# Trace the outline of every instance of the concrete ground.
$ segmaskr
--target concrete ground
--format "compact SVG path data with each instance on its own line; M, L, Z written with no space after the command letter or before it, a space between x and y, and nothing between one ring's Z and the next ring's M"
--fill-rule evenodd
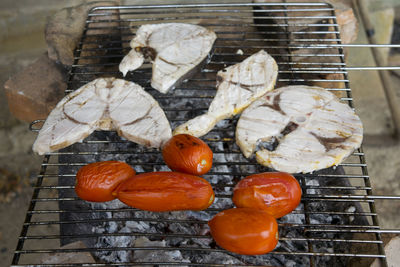
M43 33L46 17L59 8L67 4L63 1L19 1L3 0L0 4L0 29L3 34L0 38L0 163L0 236L0 265L11 262L13 252L15 248L32 192L31 183L38 172L42 157L34 155L30 150L36 134L29 131L28 124L17 120L9 113L3 87L4 82L12 75L38 58L46 49ZM376 72L354 71L349 73L357 112L360 116L365 126L365 131L368 135L380 137L391 132L389 113L382 89L382 85ZM369 172L374 189L373 193L379 195L400 195L400 142L394 143L384 140L379 144L375 144L366 140L364 147ZM400 220L398 213L400 206L400 201L377 201L377 210L380 215L380 221L382 228L395 228L400 229ZM373 62L369 49L350 49L348 53L347 62L349 66L371 66ZM400 76L392 75L392 82L400 97ZM29 3L39 9L37 2L46 7L43 12L30 9L23 4ZM366 41L365 33L360 31L359 39L355 43L362 43ZM17 12L23 13L24 20L19 19ZM69 1L69 5L85 1ZM14 13L9 11L10 7L14 9Z

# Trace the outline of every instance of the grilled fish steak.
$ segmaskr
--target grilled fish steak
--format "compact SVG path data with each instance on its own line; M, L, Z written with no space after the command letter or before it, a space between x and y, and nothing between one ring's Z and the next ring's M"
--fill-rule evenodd
M146 57L150 57L153 64L151 86L162 93L166 93L170 89L182 81L194 69L204 60L210 51L216 38L216 34L212 31L197 25L181 23L163 23L161 24L153 24L143 25L137 30L136 35L130 44L132 50L124 57L119 66L119 69L125 76L128 71L132 71L140 67L143 63Z
M222 70L217 73L217 92L209 108L207 113L194 118L179 126L173 132L174 135L184 133L199 137L208 133L215 125L219 121L233 116L239 113L254 101L266 93L274 88L278 72L278 67L274 59L266 51L262 50L245 59L243 62L228 67Z
M291 173L306 173L340 164L348 156L361 145L363 134L363 127L359 118L347 104L341 103L335 95L321 87L300 86L289 86L276 89L268 93L250 105L242 114L237 124L236 133L236 141L245 157L249 157L256 151L256 160L261 164L279 171L283 171Z
M82 140L96 130L116 130L118 134L133 142L146 146L158 148L172 136L169 123L163 111L157 102L151 95L146 92L137 84L120 79L110 78L99 78L85 85L64 97L50 113L39 133L33 145L33 150L41 155L45 153L66 147L74 143Z

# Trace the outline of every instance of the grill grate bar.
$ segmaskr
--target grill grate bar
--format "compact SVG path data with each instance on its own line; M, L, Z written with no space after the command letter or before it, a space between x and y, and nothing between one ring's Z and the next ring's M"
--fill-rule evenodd
M344 54L319 54L321 53L315 54L310 53L308 54L299 54L293 55L282 53L270 53L271 56L276 57L282 56L303 57L344 57ZM87 56L77 57L74 59L105 59L118 58L122 59L123 57L122 55L114 54L110 54L112 55L94 56ZM216 47L217 48L231 48L237 49L241 48L245 49L246 48L261 49L265 49L265 47L263 46L252 46L248 45L246 46L242 46ZM210 72L218 72L215 70L208 70ZM104 72L95 72L92 74L98 74ZM78 73L73 73L76 75L83 74L80 72ZM207 69L203 70L201 71L206 73ZM229 62L233 64L239 62ZM114 72L108 72L106 73L109 73L114 74Z
M46 164L46 166L83 166L87 164L88 163L60 163L62 164L56 163L49 163L51 164ZM222 166L220 165L228 166L233 165L238 166L243 165L247 165L251 164L247 162L242 162L238 163L217 163L213 166ZM338 165L338 166L355 167L362 167L366 166L366 164L352 163L343 163ZM165 163L161 161L157 162L149 162L145 164L144 163L141 165L165 165ZM96 152L87 152L86 155L89 153L90 154L96 154ZM239 154L239 152L236 152L236 154Z
M326 175L322 176L314 175L302 175L305 177L317 179L323 179L330 178L334 179L341 178L352 178L356 179L363 178L369 178L369 176L365 175L354 175L348 174L350 175ZM249 172L240 172L242 173L236 172L214 172L210 173L206 174L208 175L204 175L204 177L215 175L224 175L243 176L248 176L255 173ZM75 177L75 174L46 174L44 175L39 175L38 177L54 178L71 177Z
M124 43L125 44L129 44L129 41L123 41L119 42L115 41L111 41L107 43L108 46L107 46L99 48L86 48L78 50L77 51L77 52L88 51L105 51L103 50L115 51L130 50L127 47L123 48L120 47L116 48L108 45ZM294 38L291 40L294 42L318 42L319 44L322 42L326 42L330 43L333 41L337 41L340 39L330 39L312 38L304 39L296 38L298 39ZM289 41L291 41L289 39L281 38L265 38L261 39L258 39L258 41L274 42ZM264 32L264 34L275 35L282 35L278 32ZM91 44L95 45L98 43L88 41L80 44ZM224 53L224 55L238 55L235 53ZM299 32L294 32L294 34L298 34L300 35L303 33ZM224 33L218 33L221 34L233 34L231 33L226 32ZM243 38L237 38L237 40L239 40L243 41ZM132 37L134 36L130 34L126 36L130 36ZM251 55L245 53L242 55ZM98 37L106 37L102 35ZM251 39L250 39L250 41L256 41ZM220 55L222 55L221 52Z
M376 199L382 200L383 199L396 200L400 199L398 196L362 196L358 197L349 195L345 196L344 195L338 196L335 198L323 197L319 197L315 196L315 197L308 195L304 195L304 202L324 201L327 202L356 202L360 203L365 202L371 203L372 202ZM56 202L61 201L65 202L80 201L80 199L78 198L72 197L74 198L32 198L31 202ZM230 199L231 195L216 194L216 197L222 198L226 198Z
M77 250L75 249L55 249L19 250L14 251L16 254L35 253L57 253L80 252L108 251L119 251L124 250L128 251L143 250L161 250L165 251L176 250L176 248L170 247L117 247L112 248L86 248ZM381 258L385 257L384 255L372 254L366 254L344 253L334 253L312 252L291 252L277 251L273 251L269 253L272 255L285 255L312 256L325 256L348 257L368 257ZM222 249L201 248L185 247L180 247L179 250L187 250L199 252L226 252ZM153 262L152 264L158 264Z
M290 82L294 83L299 82L306 82L304 83L314 82L339 83L348 82L348 80L344 79L303 79L297 78L299 79L294 79L278 78L278 82ZM78 83L83 85L91 81L89 80L84 79L79 82ZM66 92L71 92L75 90L67 89ZM205 80L202 82L207 82L210 80ZM105 72L101 74L106 74ZM70 84L72 84L72 83L71 81ZM77 84L75 83L73 83L73 84Z
M135 211L138 210L133 208L128 209L124 208L126 209L93 209L89 211L72 209L70 210L42 210L28 211L29 214L35 214L37 215L48 214L73 213L93 213L97 212L101 213L106 212L119 213ZM328 211L309 211L308 214L320 214L333 215L354 216L377 216L377 214L376 213L364 212L348 212ZM296 214L304 214L304 212L295 210L291 213Z
M347 187L341 186L343 187L335 186L303 186L303 189L307 190L311 189L315 189L324 190L324 189L329 190L335 189L340 190L338 189L345 190L367 190L371 189L370 187L360 186L351 186ZM69 186L49 186L33 187L35 190L35 188L44 190L49 189L47 190L60 189L74 189L75 187L71 185ZM210 183L214 186L225 187L234 187L234 185L232 184L218 184ZM373 197L376 198L380 199L383 197L389 197L391 196L386 196L379 195ZM395 199L399 198L396 196L394 196L394 200ZM351 196L355 196L353 195L348 195ZM359 196L362 197L363 195Z
M344 64L340 63L327 63L307 62L296 63L292 62L279 62L278 60L277 64L280 65L323 65L335 66L338 65L344 66ZM110 66L117 66L120 64L116 63L106 63L104 64L86 64L74 65L71 67L91 67ZM348 69L349 67L338 67L337 69ZM320 69L325 69L325 67L321 67ZM233 53L232 55L238 55ZM355 68L354 67L350 67L351 68ZM355 67L356 68L358 68L359 67ZM215 90L215 88L212 89ZM217 63L219 62L214 62ZM301 69L303 68L298 68Z
M294 31L290 33L296 35L302 35L306 34L311 35L317 35L336 34L334 33L338 34L341 32L335 31ZM127 28L120 27L122 28L116 27L92 27L90 28L86 28L86 30L100 30L109 29L122 30ZM259 31L258 33L266 34L271 35L286 35L285 33L277 31ZM232 24L228 24L230 25L223 25L226 26L235 26L239 27L244 26L248 27L252 27L255 25ZM227 34L232 33L234 32L225 31L221 32L217 30L214 32L218 35L219 34ZM96 44L96 42L92 41L87 41L83 42L77 43L81 45L86 44ZM220 25L199 24L199 25L207 27L214 26L223 26L221 25ZM119 44L129 43L131 41L127 40L122 40L118 42ZM244 36L243 35L247 33L243 31L238 31L234 33ZM97 35L95 34L89 34L85 37L94 37ZM269 27L269 25L258 25L256 26L265 27ZM116 43L118 41L111 41L107 43L109 44ZM132 34L128 34L125 36L133 36ZM106 37L103 35L99 35L104 37ZM308 25L303 25L306 26L310 26ZM325 41L327 40L326 38Z
M280 236L281 241L301 241L324 242L334 242L357 243L368 243L379 244L384 243L381 241L368 240L358 239L335 239L313 238L308 238L288 237L284 237ZM176 238L187 238L208 239L213 239L209 236L199 235L175 234L168 234L146 233L131 233L130 236L151 236L155 237ZM38 236L34 236L20 237L20 239L30 240L39 239L39 240L44 239L50 239L73 238L85 238L98 237L99 235L94 234L90 235L86 234L78 236L70 235L58 235ZM126 234L117 233L109 234L101 234L104 236L126 236Z

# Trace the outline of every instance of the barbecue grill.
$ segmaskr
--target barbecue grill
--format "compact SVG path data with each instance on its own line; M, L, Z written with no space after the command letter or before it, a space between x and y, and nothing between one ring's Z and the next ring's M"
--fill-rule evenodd
M13 259L12 266L91 266L194 265L218 266L226 264L242 265L329 266L362 265L363 260L378 258L387 266L381 234L394 231L380 229L374 203L376 199L395 199L399 197L373 195L362 147L358 149L344 162L338 166L314 173L295 175L301 184L303 195L300 206L290 214L278 220L280 237L278 246L272 253L260 256L243 256L225 251L215 244L208 232L207 221L219 211L233 206L231 200L232 190L237 181L250 174L270 170L257 164L255 159L245 159L235 143L234 134L238 116L221 122L204 138L214 151L214 167L203 177L210 181L216 193L216 202L207 211L152 213L130 208L116 201L105 203L89 203L81 200L74 194L74 181L77 170L88 163L103 160L122 160L133 166L138 173L152 171L168 170L158 150L145 148L122 139L113 132L96 132L81 142L56 152L46 154L36 181L32 198ZM67 93L98 77L122 77L117 65L129 50L129 43L139 25L148 23L183 22L199 24L216 31L218 38L205 64L200 71L167 94L161 94L150 87L151 67L148 63L124 77L141 85L158 100L173 127L206 111L215 93L216 72L226 66L237 63L258 50L264 49L275 58L279 66L278 86L298 84L317 84L325 87L353 107L346 65L338 27L333 7L324 3L279 3L247 4L205 4L97 7L89 12L82 38L75 52L75 60L69 73ZM68 263L46 261L57 254L73 255ZM97 262L78 262L78 255L90 253ZM75 241L82 241L84 245L79 247L61 247ZM32 125L33 131L38 127L35 121Z

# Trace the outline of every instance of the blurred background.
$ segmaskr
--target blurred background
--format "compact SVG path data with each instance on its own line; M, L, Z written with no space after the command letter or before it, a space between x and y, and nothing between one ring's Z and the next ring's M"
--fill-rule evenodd
M32 153L31 147L37 134L29 130L29 123L18 119L10 112L3 85L6 81L36 60L47 51L44 32L47 19L60 9L93 1L75 0L70 1L36 0L1 0L0 5L0 151L0 264L10 263L32 194L32 185L39 170L42 158ZM364 124L366 138L363 144L374 195L400 195L400 142L390 137L394 130L391 114L384 91L385 84L389 83L395 92L393 102L400 104L400 70L387 71L386 81L382 80L377 71L368 71L350 70L349 73L356 109ZM358 32L354 44L368 44L366 22L361 20L361 14L367 18L374 28L376 42L380 44L400 44L400 4L398 0L376 1L362 1L364 6L359 6L357 1L329 1L333 2L351 4L358 23ZM376 204L382 228L400 228L399 201L377 200ZM346 48L346 58L347 66L377 66L377 61L371 48ZM400 66L400 49L379 48L382 66ZM139 4L141 1L121 1L122 4ZM148 4L160 1L142 1Z

